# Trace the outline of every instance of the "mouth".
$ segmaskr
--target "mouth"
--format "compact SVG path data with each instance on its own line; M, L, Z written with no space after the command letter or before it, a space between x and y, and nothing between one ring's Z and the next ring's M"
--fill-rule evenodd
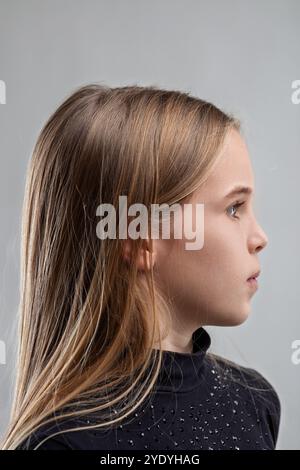
M247 284L252 288L258 289L258 284L257 279L260 274L260 271L256 271L258 272L252 274L247 280Z

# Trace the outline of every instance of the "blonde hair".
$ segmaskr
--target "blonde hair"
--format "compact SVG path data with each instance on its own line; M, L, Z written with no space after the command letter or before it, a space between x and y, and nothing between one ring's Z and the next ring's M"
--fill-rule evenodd
M121 239L100 240L96 235L95 215L97 206L103 202L112 204L118 209L118 195L127 195L129 205L138 202L147 205L180 203L205 181L216 163L229 128L239 129L239 122L210 103L180 91L160 89L154 86L129 86L113 88L95 83L76 89L58 108L49 119L38 137L28 169L22 219L21 274L19 314L19 339L17 373L10 421L2 449L14 449L43 424L71 417L81 417L91 412L101 412L101 418L96 425L77 428L106 427L121 421L128 416L151 394L160 370L162 350L152 348L157 341L161 345L163 331L159 328L159 319L166 319L164 334L168 334L171 313L168 300L162 296L155 285L152 269L139 276L135 260L142 243L141 239L134 240L131 264L123 263ZM117 412L112 419L111 412L112 405Z

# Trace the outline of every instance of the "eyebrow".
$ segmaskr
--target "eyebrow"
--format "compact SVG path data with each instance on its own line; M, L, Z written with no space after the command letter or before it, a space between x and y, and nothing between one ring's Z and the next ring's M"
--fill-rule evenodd
M235 186L225 197L225 199L228 199L234 196L240 195L241 194L245 194L249 195L253 193L253 189L251 187L245 186Z

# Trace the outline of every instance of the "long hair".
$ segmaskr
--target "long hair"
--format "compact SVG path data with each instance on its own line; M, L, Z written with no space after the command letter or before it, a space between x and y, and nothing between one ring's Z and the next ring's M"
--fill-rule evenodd
M74 91L51 116L39 134L28 168L22 218L18 359L11 417L2 449L14 449L40 426L53 420L80 417L92 412L99 412L99 422L91 427L111 426L119 423L133 412L151 394L160 370L163 349L153 347L168 334L171 315L169 303L156 286L152 268L141 275L137 270L136 257L143 244L141 239L134 240L131 261L125 264L123 255L123 239L100 239L96 234L96 208L101 203L111 203L118 211L119 195L127 195L128 204L142 203L148 208L153 204L167 204L182 203L205 181L217 162L227 133L233 127L239 130L239 122L212 104L184 92L132 85L114 88L98 84L90 84ZM112 405L116 411L112 418Z

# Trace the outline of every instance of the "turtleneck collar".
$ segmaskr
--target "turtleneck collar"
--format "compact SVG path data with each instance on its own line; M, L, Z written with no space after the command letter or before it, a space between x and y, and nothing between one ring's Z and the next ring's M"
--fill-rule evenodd
M199 385L203 369L203 364L207 351L211 344L211 338L207 331L202 326L194 331L192 336L193 348L192 353L186 353L164 350L163 352L161 369L156 384L156 390L162 390L178 392L187 391L192 389Z

